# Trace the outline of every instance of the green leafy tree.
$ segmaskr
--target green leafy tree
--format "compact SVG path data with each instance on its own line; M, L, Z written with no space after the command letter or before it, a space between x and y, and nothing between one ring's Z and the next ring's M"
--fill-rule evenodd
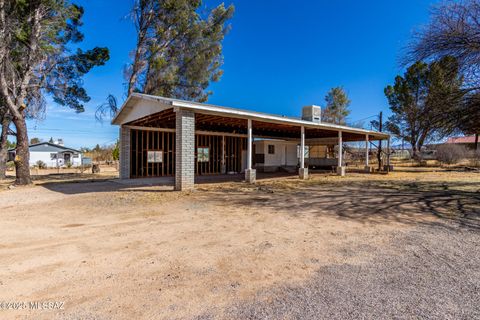
M462 79L458 72L458 67L454 58L448 57L429 64L419 61L408 68L403 77L397 76L394 84L386 87L385 91L392 113L385 125L386 129L397 137L410 143L414 158L418 158L418 154L425 142L433 138L439 138L449 133L447 124L449 111L456 109L461 102L462 95L461 91Z
M59 105L69 107L78 112L84 112L83 103L88 102L90 98L83 87L82 79L83 75L89 72L94 66L103 65L109 58L108 48L97 48L85 51L78 49L71 53L72 45L83 40L83 35L78 28L82 25L83 8L66 0L42 0L22 1L18 0L10 1L0 0L0 92L16 129L17 139L17 149L15 163L17 184L31 184L29 168L28 134L25 120L30 117L38 117L45 109L45 99L48 95Z
M112 152L112 156L113 160L117 161L118 159L119 161L120 150L119 145L119 141L118 139L113 147Z
M30 144L36 144L41 142L41 139L36 137L30 139Z
M205 19L198 12L202 4L201 0L137 0L133 12L138 34L137 45L134 62L126 71L128 78L128 95L135 91L164 96L201 101L206 101L210 92L205 91L211 81L218 81L223 72L219 69L222 63L222 41L228 29L227 22L232 16L234 10L233 5L227 8L222 4L212 10Z
M342 87L335 87L330 90L327 94L325 98L326 106L322 114L322 121L336 124L345 125L347 116L350 114L349 106L351 102L348 97L345 91Z
M14 142L10 142L12 141L7 140L7 149L14 149L16 147L16 143Z
M228 21L233 16L234 10L233 4L226 8L223 3L205 15L201 0L136 0L132 12L132 16L137 32L137 39L136 48L132 51L133 62L125 68L125 77L127 81L127 95L137 92L174 98L203 102L207 101L212 92L207 90L209 84L220 80L223 72L220 68L223 62L222 49L222 42L229 29ZM97 113L97 119L101 119L108 114L115 114L119 108L116 98L110 95L105 103L99 106Z

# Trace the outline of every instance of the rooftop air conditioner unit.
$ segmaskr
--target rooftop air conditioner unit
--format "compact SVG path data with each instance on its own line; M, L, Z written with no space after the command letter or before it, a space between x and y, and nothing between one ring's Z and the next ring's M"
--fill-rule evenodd
M311 105L303 107L302 112L302 120L311 121L316 123L320 123L321 121L321 106Z

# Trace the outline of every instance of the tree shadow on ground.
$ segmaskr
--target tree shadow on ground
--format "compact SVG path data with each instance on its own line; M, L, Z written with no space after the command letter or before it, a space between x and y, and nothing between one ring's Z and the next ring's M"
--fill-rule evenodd
M51 191L52 191L64 194L71 195L88 193L111 192L121 192L125 191L132 192L174 192L173 186L169 183L159 184L125 184L119 183L113 180L105 181L91 180L93 181L80 181L76 182L68 181L46 183L39 185ZM152 187L156 187L153 190Z
M115 178L93 178L77 177L73 175L67 180L63 174L57 181L54 176L51 181L48 181L38 184L52 191L68 194L78 194L94 192L111 192L120 191L143 192L165 192L174 191L175 177L155 177L131 179L127 179L123 180ZM195 185L216 184L221 184L227 182L241 182L245 179L243 174L234 174L230 175L199 175L195 176ZM289 173L260 173L258 180L278 178L298 177Z
M308 215L319 216L334 216L340 219L352 219L364 222L381 222L394 221L404 223L425 223L432 224L439 223L433 217L454 221L460 225L480 229L480 187L479 183L457 182L442 183L426 182L402 182L380 181L356 182L347 181L339 183L306 184L293 188L260 187L243 190L227 190L208 192L201 200L221 203L225 203L230 206L241 206L259 209L267 208L274 212L280 211L292 216Z

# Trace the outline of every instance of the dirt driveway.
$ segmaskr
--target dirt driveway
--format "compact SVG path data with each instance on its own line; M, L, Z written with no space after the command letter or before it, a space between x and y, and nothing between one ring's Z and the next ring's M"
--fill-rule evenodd
M189 193L172 192L160 187L130 187L115 182L61 183L0 191L0 319L213 319L426 318L480 318L480 173L437 173L395 174L367 179L363 174L344 178L319 176L304 183L294 179L266 180L252 187L241 182L199 186L197 191Z

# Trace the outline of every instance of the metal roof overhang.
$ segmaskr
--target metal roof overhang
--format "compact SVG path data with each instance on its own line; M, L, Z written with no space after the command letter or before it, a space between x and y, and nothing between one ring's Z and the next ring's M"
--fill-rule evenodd
M113 125L121 125L131 121L126 121L128 116L141 100L155 103L158 107L150 107L141 115L145 117L171 108L176 109L184 109L193 111L197 113L206 114L239 119L249 119L260 122L299 127L303 126L307 129L315 129L349 133L357 135L369 136L370 140L389 139L389 134L357 128L327 123L315 123L308 121L275 115L252 111L205 104L155 96L138 93L132 93L128 98L120 110L112 121ZM141 118L140 115L137 119Z

